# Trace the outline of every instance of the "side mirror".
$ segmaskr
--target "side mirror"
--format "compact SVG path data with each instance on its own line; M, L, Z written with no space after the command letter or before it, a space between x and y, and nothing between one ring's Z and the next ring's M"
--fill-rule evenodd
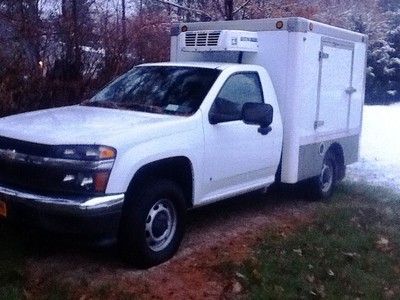
M268 128L272 124L273 120L273 108L271 105L262 103L244 103L242 110L242 118L244 123L252 125L260 125L261 128Z

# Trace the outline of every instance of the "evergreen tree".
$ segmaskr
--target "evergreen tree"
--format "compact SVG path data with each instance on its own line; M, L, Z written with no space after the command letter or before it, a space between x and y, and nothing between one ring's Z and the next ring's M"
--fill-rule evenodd
M366 102L372 104L383 103L385 104L400 101L400 3L397 1L389 0L381 1L382 7L390 10L385 12L386 22L388 29L380 40L371 43L368 53L368 66L367 89Z

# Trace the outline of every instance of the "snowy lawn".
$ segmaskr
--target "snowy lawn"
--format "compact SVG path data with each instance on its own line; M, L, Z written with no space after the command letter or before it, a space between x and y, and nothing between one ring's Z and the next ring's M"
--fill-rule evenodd
M364 106L364 116L361 142L360 161L353 165L349 166L347 179L351 181L359 181L371 184L378 185L400 190L400 103L387 106Z

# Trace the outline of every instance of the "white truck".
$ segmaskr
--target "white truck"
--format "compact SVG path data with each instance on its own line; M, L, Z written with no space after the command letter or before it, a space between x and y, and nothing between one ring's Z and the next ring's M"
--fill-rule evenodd
M7 220L15 220L56 232L69 233L97 240L101 238L117 239L126 260L142 267L158 264L172 257L177 250L183 236L186 210L266 187L275 182L293 184L309 179L314 195L328 199L336 182L344 177L346 165L357 162L364 100L367 36L301 18L283 18L178 24L174 24L171 31L171 62L139 65L115 80L92 98L79 105L44 110L7 117L0 120L0 215Z

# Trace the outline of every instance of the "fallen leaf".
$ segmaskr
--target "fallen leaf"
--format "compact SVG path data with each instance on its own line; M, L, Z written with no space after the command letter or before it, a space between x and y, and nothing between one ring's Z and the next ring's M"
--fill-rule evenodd
M238 272L235 273L235 274L238 278L245 279L246 279L245 275L242 274Z
M396 274L400 274L400 266L394 266L393 269Z
M385 288L385 294L386 298L393 298L395 296L395 292L392 290L388 288Z
M261 276L260 272L258 272L255 268L252 272L252 276L253 275L255 279L260 280L261 280L262 276Z
M330 224L325 224L324 227L325 232L330 233L332 230L333 229L332 226L328 225Z
M317 293L313 292L315 291L310 291L309 293L314 296L317 296Z
M352 259L361 257L361 255L357 253L353 252L342 252L343 255L347 257Z
M380 246L387 246L389 244L389 240L383 237L381 237L377 242L376 240L376 244Z
M321 298L325 298L326 296L325 289L324 285L321 285L317 290L319 295Z
M293 249L293 252L297 253L299 256L302 256L302 250L300 249Z
M242 292L243 288L241 284L237 281L235 281L232 286L232 292L236 294L238 294Z
M306 279L309 283L313 283L315 281L315 277L312 275L306 275Z

